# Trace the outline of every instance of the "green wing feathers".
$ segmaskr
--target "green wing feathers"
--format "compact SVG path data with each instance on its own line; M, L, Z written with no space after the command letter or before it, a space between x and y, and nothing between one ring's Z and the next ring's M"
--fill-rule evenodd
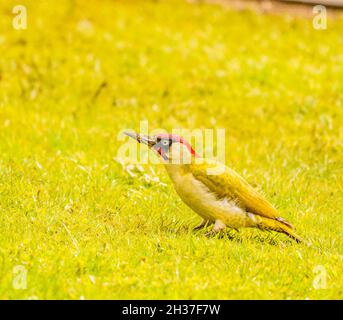
M263 217L259 217L258 229L259 228L263 230L270 230L280 232L285 234L299 243L301 243L302 239L296 234L292 227L289 227L287 223L280 222L278 219L276 220L271 219Z
M280 217L278 211L256 190L242 177L235 171L215 161L208 161L198 164L196 163L191 165L190 169L194 177L203 183L219 198L225 198L232 199L245 208L247 212L267 218L276 220L290 228L293 226L287 222L287 221ZM219 169L219 174L208 174L211 169L215 167Z

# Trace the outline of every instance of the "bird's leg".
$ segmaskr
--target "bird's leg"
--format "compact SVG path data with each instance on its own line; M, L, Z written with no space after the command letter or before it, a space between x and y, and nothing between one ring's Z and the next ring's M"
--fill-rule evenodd
M220 220L216 220L213 228L210 232L206 233L205 236L208 237L214 235L223 231L226 227L225 223L224 223Z
M194 226L193 231L199 230L207 226L210 222L209 220L203 219L201 223L195 227Z

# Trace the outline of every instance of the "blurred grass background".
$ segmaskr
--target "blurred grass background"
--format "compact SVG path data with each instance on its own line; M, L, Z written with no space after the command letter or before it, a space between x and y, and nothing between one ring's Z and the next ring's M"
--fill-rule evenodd
M342 224L343 54L343 17L329 18L327 30L313 30L311 18L265 15L246 10L235 11L215 5L174 1L90 1L72 0L20 1L27 8L28 26L26 30L14 30L12 9L17 3L13 0L0 3L0 257L0 297L7 299L64 298L75 299L113 298L246 299L311 299L342 298ZM226 239L208 239L190 230L200 219L178 199L162 167L144 167L142 172L134 168L135 177L115 159L119 146L118 133L125 128L138 129L141 120L149 120L149 129L160 128L226 128L227 163L260 188L311 245L296 245L283 236L252 230L243 230ZM16 290L13 286L13 267L23 265L27 270L27 290ZM314 289L315 267L324 266L327 272L327 289Z

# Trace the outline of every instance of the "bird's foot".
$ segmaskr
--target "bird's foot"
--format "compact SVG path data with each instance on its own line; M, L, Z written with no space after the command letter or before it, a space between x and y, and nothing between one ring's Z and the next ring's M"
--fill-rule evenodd
M226 226L221 220L217 220L216 219L215 224L212 230L211 231L206 233L205 235L206 237L210 237L223 232L226 227Z
M217 232L213 230L210 231L204 234L205 237L211 237L217 234L219 232Z
M205 220L203 220L200 224L193 228L193 231L195 231L205 228L207 225L208 227L209 221Z

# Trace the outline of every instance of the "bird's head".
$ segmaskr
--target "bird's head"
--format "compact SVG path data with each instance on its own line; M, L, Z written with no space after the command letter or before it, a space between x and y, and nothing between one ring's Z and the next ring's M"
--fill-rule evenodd
M152 136L150 136L132 132L124 132L125 134L141 143L148 145L149 148L154 150L160 156L166 161L174 163L186 163L187 161L191 161L193 157L199 157L199 156L192 147L189 142L182 137L178 135L174 134L159 134Z

